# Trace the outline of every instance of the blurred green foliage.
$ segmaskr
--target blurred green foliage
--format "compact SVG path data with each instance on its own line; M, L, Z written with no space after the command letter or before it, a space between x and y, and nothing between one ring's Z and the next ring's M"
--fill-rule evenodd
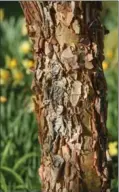
M27 36L27 32L25 26L25 22L21 13L20 7L18 7L18 2L12 3L14 7L10 8L14 10L17 4L19 15L15 16L10 16L10 12L8 15L8 7L3 3L0 10L0 31L2 35L1 41L0 64L1 71L0 72L1 79L0 80L0 100L1 122L1 133L0 137L1 143L0 147L1 155L0 177L1 189L4 192L16 190L30 191L36 189L38 192L40 188L40 183L38 175L38 170L40 159L40 149L37 138L37 127L32 100L32 94L30 90L32 75L31 70L34 65L32 58L32 45ZM117 70L118 54L118 33L117 24L118 2L103 2L104 8L102 15L102 21L110 31L110 34L105 37L105 47L104 51L105 55L105 59L103 63L103 67L107 81L108 87L108 116L107 127L109 131L109 151L113 159L114 177L112 181L112 191L117 192L118 188L117 177L117 132L117 91L118 89L117 84L118 74ZM5 17L3 7L5 7ZM11 11L12 15L16 13Z
M27 191L35 189L39 192L40 187L40 183L38 175L38 170L40 159L40 148L37 137L38 137L37 125L35 117L33 113L33 106L30 89L32 76L30 73L30 67L33 67L34 63L32 59L31 44L27 36L27 32L25 28L25 21L20 17L16 22L14 17L11 17L7 20L3 19L0 25L0 29L2 33L1 46L1 54L0 52L1 60L1 69L0 73L1 79L0 78L1 87L0 92L1 98L0 96L1 126L1 130L0 141L1 139L0 151L2 151L1 158L0 174L1 178L1 188L4 192L23 189Z

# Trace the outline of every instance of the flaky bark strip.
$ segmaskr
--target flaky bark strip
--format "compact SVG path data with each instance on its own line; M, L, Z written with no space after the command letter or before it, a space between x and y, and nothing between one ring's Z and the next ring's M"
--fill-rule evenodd
M34 77L32 85L32 89L35 93L36 97L34 100L37 118L39 126L39 140L42 150L41 163L39 171L40 177L42 181L42 188L43 192L106 192L110 190L110 181L106 154L107 146L107 131L106 127L107 111L107 102L106 98L107 90L106 83L102 67L102 62L104 58L103 51L104 28L100 21L100 12L102 9L102 2L50 2L41 2L29 1L27 2L21 2L21 4L26 20L29 35L33 42L34 54L34 59L37 63L34 72Z

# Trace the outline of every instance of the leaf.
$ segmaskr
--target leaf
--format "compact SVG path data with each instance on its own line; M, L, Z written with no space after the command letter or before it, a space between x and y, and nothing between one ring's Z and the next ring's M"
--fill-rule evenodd
M23 180L20 175L16 173L13 169L9 168L10 167L1 166L0 169L1 170L13 176L18 183L23 184L24 183Z
M1 186L0 184L2 190L5 192L8 192L6 181L4 176L1 172L0 174L0 182Z
M23 110L19 110L19 114L20 115L16 116L16 119L14 116L14 120L11 121L9 126L12 130L13 128L14 127L15 127L19 125L21 121L22 115L23 117L24 111ZM17 132L17 130L14 131Z
M19 185L14 188L16 189L23 189L21 190L25 189L23 190L29 190L27 189L26 188L24 185Z
M38 154L37 154L33 152L25 155L16 162L13 168L14 172L15 171L20 168L21 165L24 164L25 161L32 157L38 157Z
M7 116L8 120L10 117L11 119L13 108L12 102L13 104L15 99L14 96L15 98L14 93L14 92L11 91L7 105Z
M8 153L10 149L11 145L11 141L12 140L8 141L6 145L2 154L1 163L1 165L5 164L6 160L8 156Z

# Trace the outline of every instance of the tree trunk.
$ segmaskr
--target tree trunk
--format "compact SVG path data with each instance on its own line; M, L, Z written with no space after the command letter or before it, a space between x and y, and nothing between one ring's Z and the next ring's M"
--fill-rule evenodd
M100 21L100 12L102 9L102 2L72 2L29 2L22 1L21 5L23 9L26 20L29 35L33 42L34 54L34 59L36 62L36 67L34 70L34 77L32 85L32 89L35 94L34 102L39 128L39 133L38 137L42 150L40 167L39 172L42 183L42 192L105 192L110 191L110 178L108 166L107 151L107 131L106 127L107 111L107 102L106 98L107 88L102 66L102 62L104 58L103 51L103 38L105 31Z

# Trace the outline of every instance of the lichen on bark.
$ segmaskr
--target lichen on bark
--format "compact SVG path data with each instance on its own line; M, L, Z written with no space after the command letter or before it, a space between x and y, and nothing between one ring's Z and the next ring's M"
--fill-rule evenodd
M102 5L101 2L85 2L81 1L63 2L34 2L27 1L29 2L21 2L27 25L28 33L33 43L34 60L36 61L36 66L34 70L34 77L32 85L32 89L35 94L34 100L37 119L39 127L39 132L38 137L42 152L39 173L42 183L42 188L43 192L107 192L110 188L110 180L108 166L108 160L106 155L107 147L107 131L106 127L107 111L107 101L106 97L107 93L107 88L102 66L102 62L104 58L103 49L104 28L100 20L100 13L102 9Z

